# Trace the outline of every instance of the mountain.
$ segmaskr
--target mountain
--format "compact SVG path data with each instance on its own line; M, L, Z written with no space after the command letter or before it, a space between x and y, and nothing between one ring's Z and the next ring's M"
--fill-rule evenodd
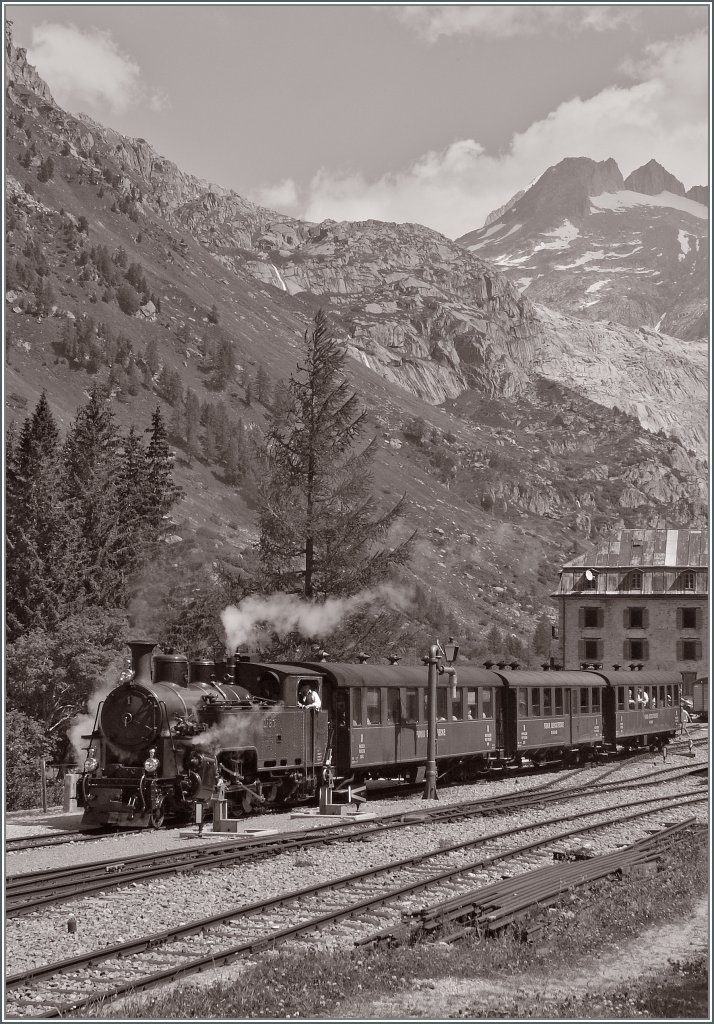
M581 552L603 529L701 522L706 510L703 397L707 371L696 342L683 347L659 334L568 318L533 304L492 264L426 227L375 222L306 224L252 204L233 191L196 179L156 153L146 140L126 138L86 117L61 110L8 33L6 37L6 424L20 424L44 389L63 430L96 384L110 396L120 426L146 426L157 403L163 408L177 456L176 473L187 495L175 512L170 551L176 567L209 563L221 556L250 559L256 539L255 498L249 479L231 482L225 457L209 434L209 422L241 423L247 437L265 428L270 395L257 393L260 374L270 393L295 368L306 323L322 304L351 355L349 377L367 405L369 428L381 441L374 474L374 496L386 507L404 492L410 501L407 529L418 529L418 552L406 578L425 586L473 637L492 623L527 640L562 560ZM186 397L191 390L205 413L197 436L189 437ZM690 394L674 413L663 396ZM217 350L228 352L230 366L218 374Z
M531 187L504 206L495 221L489 217L483 228L468 233L457 240L462 246L497 265L527 298L579 319L611 321L636 328L647 327L690 341L708 338L708 188L697 185L686 193L683 184L654 160L633 171L625 180L613 159L599 162L585 158L567 158L545 172Z

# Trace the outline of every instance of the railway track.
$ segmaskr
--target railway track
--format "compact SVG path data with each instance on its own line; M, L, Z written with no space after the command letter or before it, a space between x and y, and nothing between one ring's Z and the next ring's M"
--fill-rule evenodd
M51 846L57 846L78 843L95 842L108 837L115 836L118 832L105 830L88 832L76 830L76 831L56 833L47 835L39 835L10 838L5 840L6 853L18 852L27 849L36 849ZM137 834L141 829L121 830L121 835L128 835Z
M501 830L405 858L246 905L227 908L222 913L6 977L6 1011L11 1018L55 1018L134 992L139 992L182 977L227 964L293 938L328 929L344 944L347 924L370 935L386 914L392 925L401 921L404 912L414 912L414 897L427 890L432 903L442 903L479 888L503 870L496 866L509 860L509 873L525 876L534 869L533 858L578 835L604 835L611 845L617 845L623 824L630 835L639 829L643 841L653 832L685 826L693 819L682 820L682 810L697 803L707 803L708 796L677 793L665 797L653 796L612 812L612 808L572 813ZM674 814L680 815L676 822L664 820ZM528 834L525 843L516 838Z
M567 801L590 795L623 792L663 779L674 781L689 774L690 768L670 767L641 775L635 780L625 780L604 786L600 775L598 781L552 790L553 782L532 788L523 793L448 805L416 811L388 814L375 821L329 826L312 832L296 831L249 839L218 841L212 839L209 846L193 846L187 850L174 850L164 853L142 854L71 867L14 875L6 878L5 907L7 917L18 916L83 896L181 871L209 869L233 864L244 859L278 855L293 850L342 841L353 842L416 825L444 823L476 816L495 816L549 803Z

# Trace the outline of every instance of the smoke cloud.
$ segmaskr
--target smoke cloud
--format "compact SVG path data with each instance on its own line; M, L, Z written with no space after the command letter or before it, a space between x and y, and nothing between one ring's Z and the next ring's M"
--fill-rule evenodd
M90 741L81 738L92 733L99 705L117 685L117 665L111 665L103 675L100 683L87 700L87 712L76 717L69 726L67 734L72 746L73 754L78 764L82 766L86 758Z
M348 598L330 598L320 604L309 603L295 595L279 593L268 596L252 595L246 598L237 606L229 606L220 614L226 634L227 651L230 655L239 647L256 641L272 630L280 635L295 631L307 638L326 636L339 625L344 618L372 605L403 611L409 607L412 598L406 590L386 584L365 590Z

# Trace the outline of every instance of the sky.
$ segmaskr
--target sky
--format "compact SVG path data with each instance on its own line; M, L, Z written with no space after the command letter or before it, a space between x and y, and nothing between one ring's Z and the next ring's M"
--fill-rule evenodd
M13 21L15 45L24 47L60 106L74 113L82 112L128 136L141 137L184 170L281 212L312 221L375 219L419 222L454 238L481 225L489 213L555 163L568 156L615 157L624 176L654 157L688 187L708 183L709 3L693 4L415 5L393 4L210 4L5 4L5 16Z

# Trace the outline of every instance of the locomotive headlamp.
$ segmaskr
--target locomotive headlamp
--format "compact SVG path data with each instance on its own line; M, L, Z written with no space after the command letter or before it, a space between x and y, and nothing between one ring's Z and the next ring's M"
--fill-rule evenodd
M156 751L153 747L149 752L149 756L144 763L144 768L147 773L153 773L157 771L159 767L159 760L155 756Z
M84 763L84 772L91 772L95 771L98 767L98 761L94 755L95 751L93 747L88 750L88 756Z

